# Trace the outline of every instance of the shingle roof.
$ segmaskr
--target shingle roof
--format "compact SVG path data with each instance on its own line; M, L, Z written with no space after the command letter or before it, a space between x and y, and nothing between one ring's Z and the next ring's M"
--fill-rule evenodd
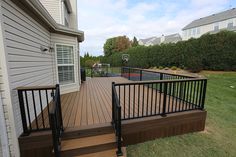
M163 37L153 37L145 39L141 39L138 41L143 43L141 44L148 45L160 45L162 43L176 43L179 41L183 40L182 39L180 35L181 34L175 33L177 34L173 34L165 36L164 37L164 41L162 42L161 39Z
M226 11L225 11L215 14L205 17L198 19L193 21L182 29L183 30L184 30L200 26L208 24L217 22L225 20L236 17L236 9L234 8Z
M166 36L165 35L165 39L163 43L177 43L177 42L182 40L181 36L179 35L181 34L175 33L177 34L173 34Z

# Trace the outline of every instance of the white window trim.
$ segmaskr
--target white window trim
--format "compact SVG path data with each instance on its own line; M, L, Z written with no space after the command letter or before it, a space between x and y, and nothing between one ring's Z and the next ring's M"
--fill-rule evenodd
M62 43L55 43L55 49L54 47L55 51L55 57L56 69L56 73L57 83L61 83L59 81L58 70L57 55L57 45L70 46L74 47L73 48L74 63L75 64L70 64L74 66L74 81L76 82L72 83L64 84L60 84L61 88L62 87L70 85L75 85L77 84L76 75L76 71L75 58L76 60L75 51L75 45ZM60 64L60 66L63 66L63 64ZM71 65L69 64L64 64L67 65Z

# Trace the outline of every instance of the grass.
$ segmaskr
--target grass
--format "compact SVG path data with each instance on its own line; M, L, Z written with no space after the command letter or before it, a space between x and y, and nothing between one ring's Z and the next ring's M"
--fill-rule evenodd
M206 103L205 107L208 113L207 118L205 131L178 136L159 139L135 145L128 146L127 149L128 157L183 157L236 157L236 72L203 72L202 74L206 76L209 80L208 81Z

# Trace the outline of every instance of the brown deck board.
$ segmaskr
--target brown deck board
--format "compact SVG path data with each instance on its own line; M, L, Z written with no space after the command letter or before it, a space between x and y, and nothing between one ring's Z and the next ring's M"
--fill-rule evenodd
M63 119L63 123L65 128L78 127L94 125L107 123L111 122L112 118L112 101L111 86L112 82L121 83L130 81L126 79L121 77L103 77L101 78L93 78L89 79L81 85L80 91L61 95L62 113ZM128 118L129 112L131 117L146 116L156 113L162 112L163 95L157 91L153 89L143 85L130 85L130 99L129 96L129 86L126 86L125 89L126 93L124 93L124 86L120 87L120 93L118 87L116 87L117 93L120 97L120 104L122 107L122 116ZM190 104L184 103L177 99L167 95L167 102L171 106L166 108L166 111L177 111L181 108L185 108ZM45 126L49 126L49 123L47 113L47 109L44 109ZM43 116L39 115L39 124L42 128L42 117ZM35 128L35 121L33 125ZM133 92L135 87L135 93ZM123 112L125 107L125 113ZM137 90L140 89L140 92Z

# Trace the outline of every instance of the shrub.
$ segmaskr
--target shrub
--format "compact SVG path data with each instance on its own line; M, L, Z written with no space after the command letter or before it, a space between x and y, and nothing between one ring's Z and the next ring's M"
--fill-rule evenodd
M116 53L108 57L103 57L102 62L109 63L113 66L123 66L121 56L123 53L131 55L129 61L125 66L137 67L146 68L155 67L159 67L159 69L163 69L163 67L178 67L189 70L193 72L197 72L203 70L236 70L236 32L223 31L216 34L207 34L197 39L191 39L187 41L182 41L175 44L164 44L146 47L147 46L139 46L130 48L121 53Z
M177 70L177 67L176 66L172 66L171 69L172 70Z

